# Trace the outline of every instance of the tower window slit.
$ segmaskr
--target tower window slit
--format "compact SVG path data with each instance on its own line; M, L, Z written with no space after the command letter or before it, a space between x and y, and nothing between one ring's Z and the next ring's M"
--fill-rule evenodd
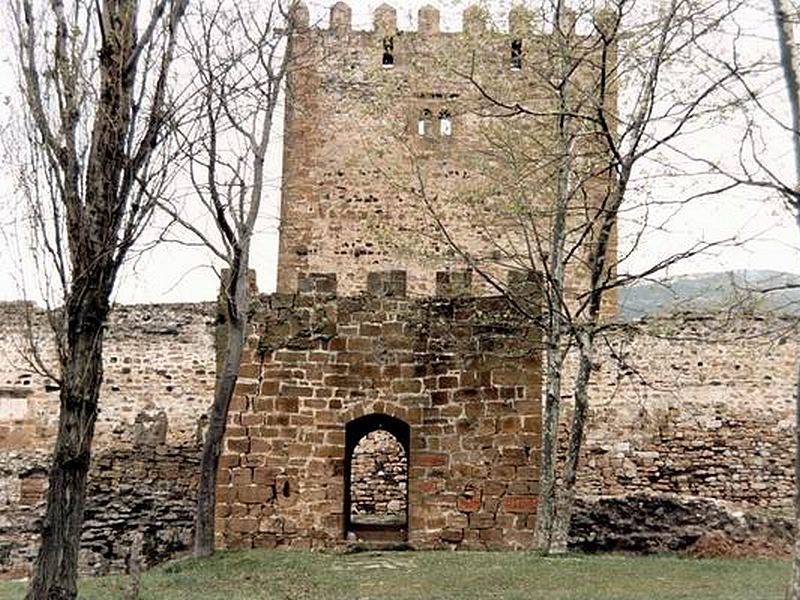
M522 69L522 40L518 39L512 41L511 48L511 53L510 66L511 70L517 71Z
M447 110L442 110L439 114L440 135L446 137L452 136L452 118L450 112Z
M382 62L383 68L389 69L394 67L394 46L392 37L388 37L383 39L383 55Z

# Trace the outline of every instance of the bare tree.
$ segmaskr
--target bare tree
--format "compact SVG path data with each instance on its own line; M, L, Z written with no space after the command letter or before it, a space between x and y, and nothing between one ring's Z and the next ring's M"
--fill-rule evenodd
M794 27L798 21L799 7L789 0L772 0L778 34L777 39L780 55L780 62L786 87L791 114L790 129L794 162L794 185L785 185L773 179L772 183L782 194L800 230L800 80L798 76L798 63L793 32ZM800 600L800 471L800 362L798 362L798 377L795 395L795 496L794 500L795 510L795 538L793 568L788 598L792 600Z
M623 18L636 8L634 0L618 0L608 12L599 13L595 21L598 49L603 59L597 63L598 72L594 89L583 90L582 97L591 99L578 108L576 119L593 126L602 138L603 147L594 158L596 168L610 175L598 203L590 213L580 243L588 245L584 260L585 280L578 284L577 303L570 311L568 298L560 296L558 305L568 316L569 341L574 345L578 355L578 367L572 383L573 409L559 489L544 494L537 517L537 545L540 550L562 552L566 550L575 494L579 462L589 404L589 385L595 365L595 348L604 328L603 304L607 295L621 284L652 275L669 265L706 249L705 243L681 250L642 273L618 275L615 248L616 227L636 167L679 138L688 126L698 121L703 113L730 102L728 94L716 95L743 72L726 70L708 73L703 83L689 94L679 95L662 80L670 75L670 66L704 45L706 41L736 9L736 4L710 2L700 6L681 0L670 0L661 4L657 19L641 29L634 24L625 25L633 39L624 40ZM635 75L640 87L634 100L620 110L615 96L622 76ZM627 56L616 58L620 40L629 48L632 40L639 45L632 62ZM542 453L557 454L557 440L543 440ZM566 55L573 60L586 60L567 43ZM545 406L545 422L559 423L557 418L550 418ZM543 473L543 480L555 481L557 475ZM661 99L664 94L674 99L665 106ZM559 18L555 27L563 30ZM552 237L564 234L553 230Z
M294 16L307 23L307 15L294 14L296 3L274 0L270 2L221 3L212 8L199 4L196 21L187 33L196 76L192 85L196 102L191 106L194 128L183 136L182 146L189 163L194 205L182 206L165 202L160 206L198 242L205 246L226 267L220 274L225 335L211 409L201 457L195 526L194 552L198 558L213 555L215 543L215 494L218 465L230 406L249 332L249 315L252 301L249 282L249 265L252 241L263 200L269 186L265 164L268 150L274 142L274 123L289 59L287 42L295 26ZM209 233L188 215L200 212L202 222L214 223Z
M103 369L102 360L104 332L115 282L122 264L153 210L154 191L169 178L158 155L171 121L168 80L180 22L189 0L155 0L144 9L137 0L80 0L67 4L61 1L13 0L10 5L19 68L19 82L30 160L21 170L21 188L27 195L41 263L46 263L59 293L59 306L50 312L56 340L60 391L59 425L53 455L41 543L27 594L29 600L72 599L77 596L77 567L87 479Z
M628 255L616 256L617 221L628 211L644 209L648 199L632 197L638 190L635 173L681 156L680 139L707 116L740 100L730 92L749 67L703 60L720 42L717 35L742 2L671 0L656 3L614 0L603 11L589 13L590 6L571 10L568 2L546 0L537 11L541 20L549 21L551 33L530 35L529 30L514 31L511 68L529 75L527 92L498 82L498 73L481 67L483 52L496 53L496 37L467 36L468 45L443 65L452 75L470 83L476 100L462 102L461 112L485 121L473 168L480 174L480 205L474 213L474 227L491 248L481 253L453 229L452 206L471 212L475 203L461 191L453 192L425 166L425 159L410 142L404 144L415 180L414 192L438 232L462 262L476 272L491 288L504 294L523 311L525 306L497 275L506 268L540 270L544 279L542 319L530 314L544 328L545 384L540 483L534 546L545 553L565 551L590 400L589 386L595 365L595 348L607 325L608 310L616 287L654 274L683 259L707 250L714 243L698 242L633 273L620 273L619 265ZM566 440L558 434L563 411L562 399L567 389L574 400ZM719 188L707 187L689 196L720 193L739 184L729 182ZM573 355L578 359L572 379L565 381L566 367ZM590 32L578 32L590 15L593 19ZM619 90L634 81L635 89ZM696 60L695 70L685 68Z

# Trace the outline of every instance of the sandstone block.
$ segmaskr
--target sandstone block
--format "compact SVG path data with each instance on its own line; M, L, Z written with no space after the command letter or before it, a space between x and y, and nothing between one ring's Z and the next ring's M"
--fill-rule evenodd
M535 513L538 501L537 496L533 495L526 495L512 496L510 495L503 498L502 504L504 511L512 513Z

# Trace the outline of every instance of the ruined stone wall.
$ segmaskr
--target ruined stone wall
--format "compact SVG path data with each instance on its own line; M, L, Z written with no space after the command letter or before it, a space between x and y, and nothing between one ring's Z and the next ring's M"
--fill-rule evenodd
M99 448L95 452L88 482L85 518L81 539L80 567L82 571L97 574L126 571L134 543L139 538L141 545L140 566L147 568L192 548L196 482L199 448L195 445L162 445L156 447L132 445ZM0 579L26 577L38 550L41 523L45 510L49 453L43 452L30 453L16 452L4 458L0 470L0 478L7 495L0 495Z
M461 32L440 32L438 10L427 8L420 10L418 31L398 31L395 10L386 6L376 10L374 31L352 31L349 8L340 2L331 11L331 28L301 30L291 42L293 60L288 74L278 292L293 292L300 272L337 272L341 293L363 292L367 271L382 269L406 269L410 293L430 295L434 290L434 272L448 268L464 268L464 257L452 248L441 231L441 225L473 264L496 274L502 282L506 268L541 268L536 250L531 265L530 240L535 239L547 249L559 152L556 142L557 120L550 117L557 104L553 93L554 37L536 25L534 15L519 6L512 11L507 33L488 28L479 10L469 9ZM606 159L596 133L582 131L575 162L581 189L574 191L567 230L574 231L566 246L577 245L588 220L595 217L608 183L595 163ZM570 37L570 42L585 59L573 75L573 97L586 101L595 89L600 58L596 35ZM579 250L567 275L570 288L587 277ZM512 116L486 99L490 96L527 109L532 114ZM521 68L514 68L510 60L513 39L524 44ZM391 44L392 65L383 64L387 45ZM495 293L476 281L476 293ZM608 311L613 313L614 292L608 292ZM441 115L447 115L449 134L444 133ZM485 94L464 74L471 73ZM613 106L615 93L609 93L606 101ZM616 256L615 241L608 255Z
M82 543L81 568L95 572L124 569L134 535L142 537L143 563L152 564L190 547L198 446L202 418L209 404L215 379L214 336L215 305L210 304L116 306L112 313L105 344L105 379L101 394ZM40 377L23 357L28 319L45 363L55 370L53 341L43 312L21 303L0 303L0 577L25 575L36 552L46 489L46 477L58 415L59 395L56 377Z
M403 448L399 441L389 432L377 430L367 435L359 442L354 451L352 461L351 496L351 520L369 523L405 522L406 517L408 482L408 461Z
M519 371L472 360L473 353L512 343L514 328L504 330L504 321L481 321L496 310L491 301L362 297L335 300L313 284L304 295L271 297L251 340L232 417L219 514L228 545L319 544L340 536L342 513L342 419L352 419L363 406L405 417L420 434L412 439L409 506L441 506L441 512L411 512L410 531L437 531L440 541L461 540L465 547L490 546L500 524L513 526L532 515L536 460L539 401L509 397L519 393ZM798 337L793 320L736 315L675 315L612 327L598 354L585 454L579 481L581 495L618 495L652 491L717 498L751 506L779 509L790 505L793 488L793 398ZM116 307L108 335L105 387L102 394L82 560L85 570L122 569L131 538L142 535L146 562L152 563L187 547L190 537L199 422L206 410L214 379L214 305ZM24 314L20 304L0 304L0 577L25 574L34 555L58 400L55 382L35 375L18 354ZM520 437L531 442L528 455L516 454L509 441ZM429 350L424 365L413 361L423 342ZM531 417L506 412L511 404ZM473 453L485 445L491 459ZM289 340L283 351L269 345L277 342ZM513 472L513 485L497 485ZM44 356L53 351L42 335ZM297 475L308 472L311 483Z
M617 494L652 491L719 498L742 504L764 507L790 507L794 487L793 460L794 389L799 346L796 320L725 314L704 316L686 314L650 319L611 330L595 362L599 366L591 389L592 405L579 488L583 494Z
M192 304L119 306L114 308L106 337L104 356L104 383L97 422L95 448L123 441L134 442L142 424L167 414L162 443L182 443L196 438L199 417L206 411L215 379L214 340L215 307L213 303ZM0 302L0 449L9 451L34 448L49 448L57 424L59 395L57 383L51 378L38 375L21 352L26 346L26 304ZM54 344L42 310L29 312L39 352L55 377Z
M504 298L440 297L423 300L407 299L404 272L371 273L367 294L351 297L336 296L333 276L312 276L300 281L301 294L264 296L245 357L228 426L219 474L217 522L218 544L229 547L291 546L320 547L336 545L344 541L346 425L366 415L387 415L410 426L408 501L408 541L413 547L524 548L531 544L537 493L541 386L538 332L522 324Z

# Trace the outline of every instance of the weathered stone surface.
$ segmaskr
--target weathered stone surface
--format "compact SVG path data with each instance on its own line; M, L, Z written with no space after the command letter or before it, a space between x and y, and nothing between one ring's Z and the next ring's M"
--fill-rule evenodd
M789 554L792 545L793 527L791 519L761 512L746 511L721 501L705 498L671 495L637 494L636 495L582 499L577 502L570 532L570 547L586 551L626 551L648 553L672 551L695 551L704 540L724 540L723 554L736 555L736 547L743 547L754 553L759 546L777 553Z
M621 325L611 330L596 359L597 368L591 388L592 401L579 485L583 495L620 495L647 492L718 498L748 506L780 508L791 506L794 483L793 464L794 390L798 349L796 324L793 320L721 313L717 315L674 315ZM567 382L576 364L567 364Z
M309 544L317 548L344 543L346 495L347 426L364 416L380 415L400 421L410 429L408 457L390 431L364 431L351 459L350 524L375 525L378 512L384 516L383 524L406 523L409 544L419 548L464 544L476 548L519 548L522 537L510 533L532 530L533 520L514 516L533 517L538 480L539 430L520 426L525 420L540 421L541 370L537 331L504 299L492 297L407 298L400 288L405 279L395 272L373 274L370 293L350 297L301 292L290 303L286 297L263 296L252 325L263 353L255 354L242 366L259 365L260 387L237 389L236 408L231 410L220 471L218 545L253 547L257 532L241 515L274 519L268 529L277 545ZM270 474L256 474L246 465L256 457L271 468ZM257 489L277 491L259 504ZM477 498L477 507L462 499Z
M794 479L792 463L794 362L798 351L792 321L745 317L676 315L615 328L597 361L587 441L578 482L581 495L622 495L649 492L723 499L744 507L784 508L791 504ZM331 321L291 296L272 296L269 301L280 317L264 326L304 341L308 350L291 350L284 365L261 366L258 355L250 355L252 373L264 374L260 394L235 397L232 409L239 415L263 418L263 423L232 423L230 431L244 441L238 452L222 456L222 471L242 468L252 473L248 485L264 485L278 507L289 507L298 488L293 475L303 466L313 478L335 478L338 483L320 500L317 490L309 494L316 510L331 511L320 521L326 528L341 526L339 498L343 492L343 436L334 418L355 402L376 396L376 387L404 374L422 382L423 392L408 394L406 415L417 422L426 417L430 444L412 446L412 453L444 456L446 466L463 487L448 486L440 465L427 467L409 501L438 498L449 508L439 541L450 545L455 530L463 530L462 547L474 547L482 542L470 533L468 517L507 495L536 494L496 484L491 477L511 467L523 482L535 483L539 476L533 461L519 467L500 463L517 459L499 449L489 464L469 461L469 453L483 445L493 446L507 417L500 410L500 386L482 382L474 367L455 374L452 358L425 361L417 375L412 364L419 335L398 320L382 320L362 312L361 325L349 330L364 300L339 298L336 329L382 341L378 351L348 352L345 339L329 334ZM118 449L125 454L136 441L161 440L160 412L167 414L166 448L192 448L213 386L214 360L211 305L124 307L109 330L107 380L102 396L95 457ZM0 575L24 574L36 549L31 521L38 514L51 444L57 393L51 383L29 371L16 353L22 321L19 304L0 304L2 319L0 383L14 391L0 402L25 402L23 410L0 418ZM291 379L315 376L314 393L296 413L273 413L281 382L307 388ZM532 435L539 430L538 400L513 400L520 409L535 412L522 419L522 431ZM270 524L270 539L253 536L253 543L276 544L294 524L286 519ZM464 300L429 304L440 315L467 310ZM161 472L165 479L192 476L194 467L181 466ZM221 499L233 502L236 496L230 480L221 479ZM333 459L299 458L310 444L314 455L330 448ZM437 422L443 409L455 409L459 415L446 423ZM147 468L131 468L128 477L146 482ZM408 363L383 362L387 354L407 357ZM465 331L456 346L470 348L470 333ZM298 448L284 441L302 430ZM430 331L437 319L419 322ZM481 323L477 339L489 339ZM327 340L328 350L309 349ZM301 307L304 320L290 321ZM120 567L121 554L107 562ZM317 432L310 426L317 418L322 426ZM392 399L384 401L383 411L394 406ZM470 485L486 480L482 491ZM179 335L158 333L178 328ZM104 569L97 557L92 568ZM412 522L424 527L425 518Z
M214 305L208 304L115 307L105 342L105 379L101 394L81 551L81 569L97 573L124 570L134 535L143 535L143 563L150 566L190 547L192 532L198 445L204 415L211 398L215 378L214 333ZM47 473L57 421L58 388L55 382L34 372L20 354L26 336L24 311L29 310L42 356L48 361L53 355L53 346L43 312L21 303L0 303L0 578L25 576L36 553L47 484Z
M487 188L478 163L486 160L481 144L492 119L470 120L481 101L472 85L430 76L442 67L437 57L473 60L490 93L525 92L528 107L549 108L533 69L509 74L509 39L503 33L480 39L479 11L468 14L468 36L438 34L438 13L422 10L420 31L388 39L397 23L390 10L380 9L378 32L351 32L349 9L341 5L332 13L332 32L305 32L292 41L302 52L312 40L326 42L305 54L312 63L289 74L293 102L288 114L279 277L280 294L253 300L256 319L246 348L220 468L218 507L220 543L233 547L324 546L342 539L346 422L369 413L389 414L412 426L406 499L384 495L387 511L408 511L412 542L418 547L515 548L529 546L537 495L541 376L537 333L524 328L502 298L471 298L487 290L466 272L418 202L417 182L392 167L406 162L395 139L405 137L435 184L440 211L456 241L484 266L496 264L495 241L510 233L504 183L496 163L499 189ZM598 356L579 490L583 494L634 494L650 491L727 499L747 506L784 507L792 500L793 372L798 349L791 321L723 316L678 316L611 328ZM190 535L197 447L215 378L213 304L116 307L110 322L82 560L85 567L98 572L123 569L131 536L143 534L148 565L185 548ZM18 352L24 333L24 303L0 305L0 575L24 574L32 556L46 482L46 466L57 417L57 384L33 372ZM701 524L735 540L761 527L709 509L704 500L679 501L638 497L578 506L576 545L647 550L697 545ZM533 64L547 41L527 14L515 8L510 25L515 36L525 31L525 62ZM31 314L45 361L54 354L42 312ZM531 120L530 130L512 133L546 147L551 128ZM536 290L535 278L514 276L514 291ZM546 218L548 197L525 197ZM427 109L433 126L419 139L417 126ZM370 494L381 496L382 480L372 479ZM480 202L457 202L480 189ZM575 363L567 363L565 381L571 381ZM393 52L393 64L380 63L387 50ZM570 286L586 273L569 272ZM366 277L375 268L393 269L386 273ZM397 131L386 130L386 121L401 124ZM415 299L434 290L440 298ZM647 530L648 514L660 518ZM437 266L450 269L434 279ZM370 297L351 295L369 289Z
M142 536L141 566L148 567L191 549L199 448L193 446L169 446L109 448L96 452L89 477L84 527L82 531L80 563L82 571L98 574L124 571L127 567L135 536ZM42 452L35 455L14 453L5 457L0 475L4 481L17 481L20 495L16 504L11 497L0 503L0 578L26 576L36 554L47 489L46 472L49 454Z

